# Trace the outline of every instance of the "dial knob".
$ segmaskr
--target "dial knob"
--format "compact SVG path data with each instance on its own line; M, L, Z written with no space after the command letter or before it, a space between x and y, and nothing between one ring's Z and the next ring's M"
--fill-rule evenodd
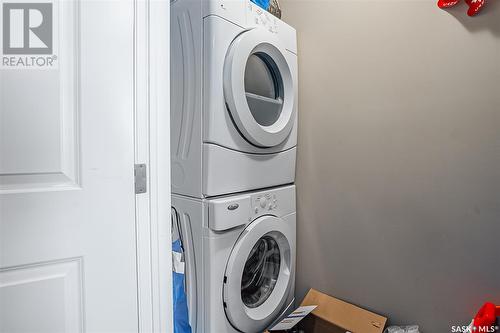
M259 200L259 203L262 208L265 208L267 204L267 199L265 197L261 197Z

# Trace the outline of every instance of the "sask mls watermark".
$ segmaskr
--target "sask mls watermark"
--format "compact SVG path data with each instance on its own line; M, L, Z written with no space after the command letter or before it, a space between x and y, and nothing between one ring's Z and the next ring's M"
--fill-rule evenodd
M451 326L451 333L494 333L499 332L500 327L496 325L488 326L482 326L476 327L472 326L472 322L470 325L456 326Z
M33 69L56 68L57 57L54 53L54 22L53 3L45 2L28 3L14 2L3 2L2 7L2 58L1 67L5 68Z

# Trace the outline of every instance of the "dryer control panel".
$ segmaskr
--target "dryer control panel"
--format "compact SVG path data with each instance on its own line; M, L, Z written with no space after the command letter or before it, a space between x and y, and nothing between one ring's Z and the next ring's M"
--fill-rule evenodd
M247 24L265 28L267 30L272 33L277 34L278 32L278 25L279 27L278 20L280 20L267 11L252 3L249 0L247 3Z

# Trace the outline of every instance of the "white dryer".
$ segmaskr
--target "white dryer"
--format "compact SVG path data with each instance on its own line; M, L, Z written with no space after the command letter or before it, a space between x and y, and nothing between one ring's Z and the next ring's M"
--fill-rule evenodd
M172 189L174 193L202 198L294 183L297 135L297 60L296 31L282 21L247 0L175 0L171 6L171 120Z
M173 195L173 206L183 241L186 266L186 282L191 325L194 333L260 333L293 307L295 280L296 234L295 186L286 186L271 190L218 198L213 200L188 198L184 196Z

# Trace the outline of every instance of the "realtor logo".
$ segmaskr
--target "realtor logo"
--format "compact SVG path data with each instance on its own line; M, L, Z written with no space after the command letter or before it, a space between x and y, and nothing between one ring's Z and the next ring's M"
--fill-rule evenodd
M2 68L53 68L57 57L53 54L54 50L54 24L53 3L47 2L26 3L16 2L6 2L2 4L2 47L3 51L2 64Z
M52 3L3 3L3 54L52 54L53 36L52 13Z

